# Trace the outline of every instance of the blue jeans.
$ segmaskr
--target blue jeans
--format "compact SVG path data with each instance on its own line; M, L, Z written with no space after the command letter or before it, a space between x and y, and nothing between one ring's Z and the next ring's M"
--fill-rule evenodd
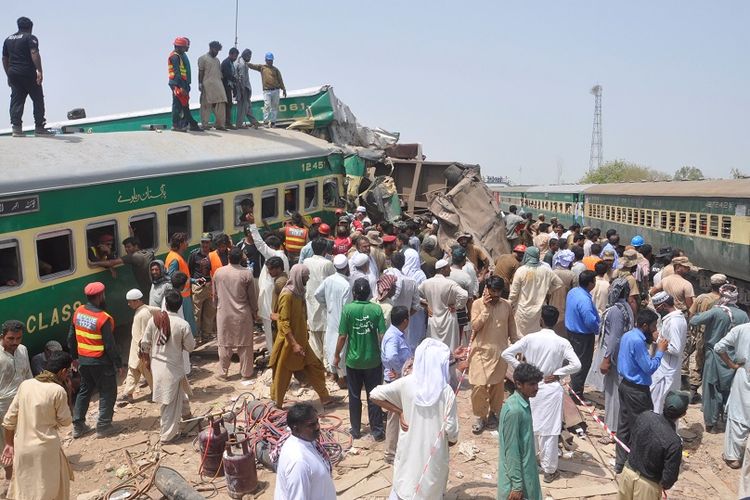
M380 364L375 367L367 369L357 369L346 366L346 375L349 397L349 413L351 426L353 435L359 434L361 430L361 419L362 407L361 392L364 385L367 396L368 408L368 417L372 436L384 436L383 415L381 408L373 403L369 397L372 390L382 383L382 365Z
M117 393L117 384L115 368L111 365L80 365L79 370L81 377L81 386L75 402L73 417L74 427L80 428L85 424L85 420L91 398L95 390L99 390L99 415L96 426L100 429L112 424Z
M278 110L280 98L280 89L275 89L273 90L264 90L263 95L264 93L263 121L267 123L275 123L277 119Z

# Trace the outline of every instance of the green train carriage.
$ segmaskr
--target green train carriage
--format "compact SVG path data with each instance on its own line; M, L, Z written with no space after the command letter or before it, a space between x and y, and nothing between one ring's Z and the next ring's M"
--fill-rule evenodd
M567 228L574 223L583 223L584 190L591 185L560 185L558 186L512 186L493 189L498 196L501 209L507 212L510 205L515 205L524 211L533 213L535 218L540 213L545 214L548 223L552 218L556 218Z
M280 226L287 212L297 210L308 216L319 215L332 221L343 183L343 155L329 143L298 132L279 130L253 130L247 131L188 134L168 132L138 132L65 135L47 139L17 139L0 137L1 162L0 197L0 320L17 318L27 326L24 342L32 353L40 351L47 340L65 341L72 312L84 299L83 288L88 281L103 281L107 287L107 304L119 330L129 324L132 317L124 299L125 292L136 284L129 266L117 266L116 276L90 262L89 249L100 235L107 232L115 237L117 256L125 251L119 243L132 232L161 258L167 253L169 238L174 232L187 232L191 246L197 245L201 232L225 232L238 238L242 233L239 203L246 198L254 199L256 219Z

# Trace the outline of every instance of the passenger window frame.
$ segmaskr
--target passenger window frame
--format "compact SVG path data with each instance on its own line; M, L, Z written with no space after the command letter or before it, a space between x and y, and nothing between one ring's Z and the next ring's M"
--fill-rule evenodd
M284 186L284 197L282 201L283 205L283 213L285 217L291 215L296 212L303 212L300 208L300 188L299 184L288 184ZM295 195L294 209L287 210L286 203L286 197L288 192L292 191Z
M254 193L250 192L247 192L242 194L234 196L232 204L233 222L233 227L238 228L243 228L248 223L244 222L241 222L239 218L242 213L241 202L245 199L250 199L253 204L253 216L255 216L256 210Z
M93 268L100 267L95 265L97 263L89 258L88 252L91 247L91 241L89 238L90 231L100 229L100 228L114 226L113 243L113 250L114 252L113 259L121 258L123 252L120 247L119 228L117 220L113 219L108 219L87 224L85 228L86 254L86 261L89 267Z
M209 200L203 202L201 206L201 225L202 233L209 232L213 234L214 233L224 232L225 221L224 218L224 199L220 198ZM215 229L206 229L206 217L205 210L207 206L211 206L213 205L218 205L219 209L220 223L219 227Z
M135 234L133 236L137 237L141 244L141 249L157 250L159 247L159 241L158 237L159 231L159 227L158 214L155 212L145 212L128 217L129 234L130 233L130 229L133 225L133 222L139 222L148 219L153 219L152 241L152 245L150 246L145 245L141 235Z
M261 195L261 219L265 221L278 219L280 217L279 202L279 188L278 187L274 188L269 188L262 190ZM273 215L266 217L263 210L264 208L264 200L272 197L276 199L273 205L275 211Z
M77 269L77 262L75 253L74 234L71 228L64 228L37 234L34 239L34 248L37 272L37 275L40 281L46 282L74 274ZM40 240L44 240L57 237L67 234L70 254L70 267L66 270L54 272L45 275L41 275L39 252L38 244Z
M187 212L187 226L184 232L187 236L188 243L192 237L192 220L191 205L181 205L173 207L167 209L166 216L166 223L167 237L166 241L171 241L172 234L184 231L170 231L170 215Z
M338 207L341 199L340 183L338 178L334 177L328 177L323 182L323 207ZM330 184L334 184L336 196L334 200L330 203L326 203L325 198L326 190L326 186ZM520 203L513 203L517 205L520 205Z
M22 287L24 281L24 277L22 261L21 243L19 239L15 238L8 238L10 239L0 240L0 251L9 248L15 247L17 277L15 285L0 285L0 293L11 291Z

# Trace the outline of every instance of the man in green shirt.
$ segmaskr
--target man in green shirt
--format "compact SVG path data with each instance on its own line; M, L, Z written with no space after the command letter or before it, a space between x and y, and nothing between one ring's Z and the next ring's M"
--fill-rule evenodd
M382 383L382 372L380 348L380 337L385 333L385 321L381 306L367 300L372 292L367 278L359 278L354 283L352 291L354 301L345 305L342 311L339 328L339 337L335 351L334 366L339 366L342 348L348 342L345 362L347 383L349 395L350 434L356 439L361 438L361 414L362 408L361 391L364 385L368 401L368 414L371 433L376 442L385 440L382 409L370 401L370 394L373 389Z
M529 398L536 396L538 389L538 384L543 378L543 373L532 364L522 363L516 367L513 375L516 390L503 405L500 416L498 488L497 499L508 500L542 500L542 493L536 463L532 417Z

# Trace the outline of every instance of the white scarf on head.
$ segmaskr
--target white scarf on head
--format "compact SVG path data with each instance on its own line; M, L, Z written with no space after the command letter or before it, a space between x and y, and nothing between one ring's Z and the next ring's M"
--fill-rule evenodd
M449 381L449 374L448 369L449 365L450 349L443 342L430 338L426 338L418 346L415 353L413 372L418 389L415 398L415 404L424 407L429 407L436 403Z
M402 269L403 274L415 280L418 285L427 278L421 269L421 264L419 255L413 248L406 248L404 251L405 262Z

